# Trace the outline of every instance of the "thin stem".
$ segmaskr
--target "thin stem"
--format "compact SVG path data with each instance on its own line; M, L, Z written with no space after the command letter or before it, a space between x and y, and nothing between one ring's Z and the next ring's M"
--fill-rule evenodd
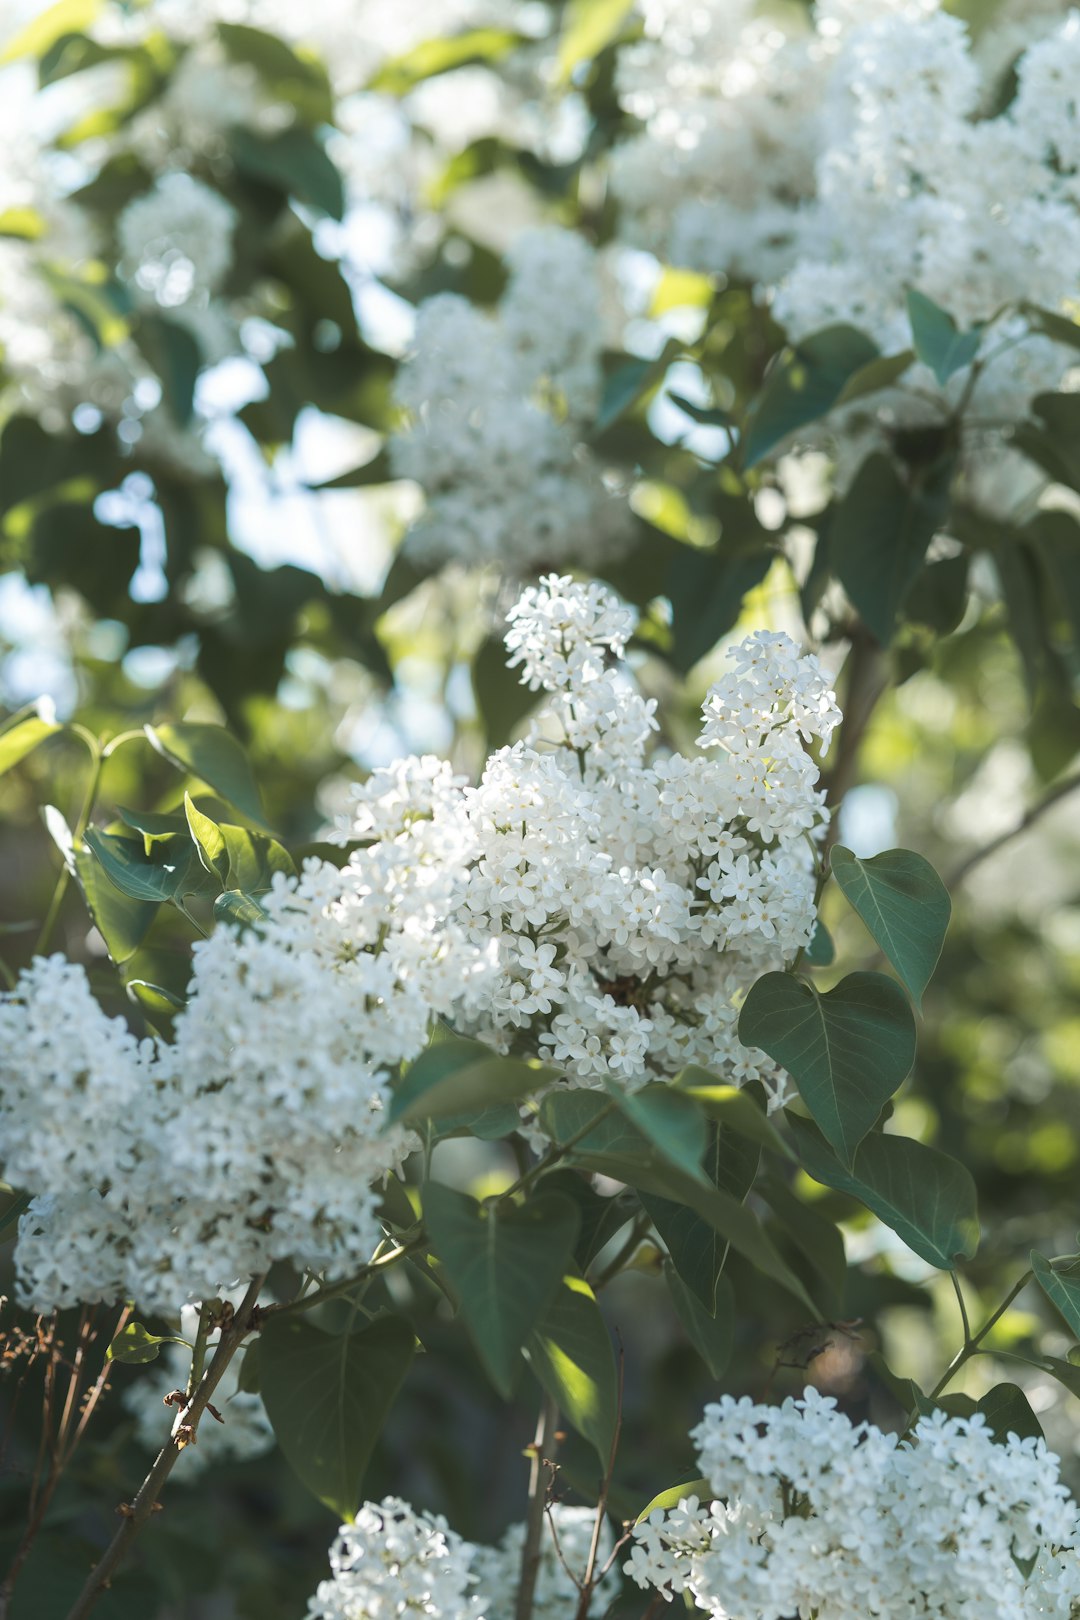
M616 1416L606 1470L601 1483L589 1554L583 1578L575 1620L587 1620L593 1592L596 1582L596 1568L599 1545L621 1434L623 1404L625 1359L622 1346L620 1342L618 1360L618 1383L616 1405Z
M522 1549L520 1578L515 1603L514 1620L531 1620L541 1553L541 1542L547 1494L546 1472L548 1461L546 1454L549 1447L554 1450L554 1435L558 1420L558 1411L553 1399L545 1394L541 1407L531 1453L525 1540Z
M822 868L827 869L829 853L839 831L837 810L856 778L861 747L873 711L888 687L887 661L882 649L861 625L856 625L852 633L851 647L846 666L844 717L839 733L836 758L827 778L826 804L832 812L821 853Z
M217 1386L251 1327L252 1313L265 1276L253 1280L233 1318L223 1329L213 1356L194 1394L184 1410L182 1423L176 1425L131 1503L122 1508L123 1522L68 1614L67 1620L84 1620L106 1589L135 1537L154 1511L165 1483L185 1445L193 1442L199 1421Z
M936 1399L970 1358L978 1353L980 1344L1006 1312L1032 1277L1031 1269L1026 1269L1002 1301L972 1337L965 1334L965 1341L929 1395L931 1401Z
M499 1196L499 1201L505 1201L529 1185L567 1155L577 1143L589 1135L601 1121L615 1111L616 1103L611 1100L585 1124L562 1143L554 1145Z
M203 1375L212 1314L212 1308L205 1303L200 1306L199 1321L186 1388L186 1396L190 1399Z
M950 1271L949 1275L956 1296L961 1318L965 1345L971 1341L970 1325L960 1283L955 1271Z
M963 882L977 866L1025 832L1050 809L1068 795L1080 788L1080 771L1050 789L1036 804L1029 809L1014 827L997 836L962 860L947 879L947 887L953 889Z
M327 1301L348 1293L375 1273L392 1265L423 1247L427 1240L425 1232L421 1231L394 1249L363 1266L350 1278L324 1286L290 1301L265 1307L259 1313L261 1322L276 1317L299 1314Z

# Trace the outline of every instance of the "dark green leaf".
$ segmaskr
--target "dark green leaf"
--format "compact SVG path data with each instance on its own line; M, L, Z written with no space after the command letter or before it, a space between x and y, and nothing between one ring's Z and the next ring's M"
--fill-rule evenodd
M951 912L949 893L929 862L914 852L897 848L864 860L838 844L831 853L831 870L840 887L904 983L918 1006L939 958Z
M489 748L501 747L509 741L512 732L537 703L537 695L521 683L518 670L511 671L506 666L506 650L501 637L490 637L482 643L475 656L472 667L473 688Z
M415 1061L394 1091L387 1117L388 1126L400 1122L411 1124L427 1119L437 1120L515 1101L551 1082L558 1071L498 1055L481 1043L469 1040L449 1039L431 1044Z
M150 903L179 902L186 894L197 892L204 882L202 866L190 841L184 838L158 840L153 846L153 856L147 856L142 842L105 833L90 826L85 833L86 844L100 863L110 881L124 894L134 899Z
M618 1107L657 1150L661 1158L705 1186L709 1180L701 1166L707 1139L704 1115L695 1101L688 1095L661 1084L648 1086L632 1092L625 1091L617 1082L612 1082L607 1086Z
M246 756L240 744L224 727L199 723L182 723L146 727L147 734L154 747L175 766L201 781L253 822L265 827L259 791Z
M507 1398L512 1390L520 1350L545 1314L567 1270L578 1231L577 1207L560 1193L541 1194L520 1207L509 1203L482 1207L468 1195L429 1181L422 1192L424 1218L433 1248L455 1293L479 1354L497 1390Z
M762 582L776 557L774 545L746 502L741 530L732 518L730 506L724 533L717 546L701 550L679 544L674 551L664 593L671 600L673 641L670 656L673 666L685 675L738 620L745 596Z
M234 126L229 133L229 145L234 162L241 173L276 186L282 191L338 220L343 218L345 201L343 184L340 173L314 134L301 128L294 127L269 136L262 136L243 126Z
M749 1088L721 1084L711 1072L696 1065L689 1065L680 1072L672 1083L675 1088L693 1098L708 1116L723 1126L770 1152L791 1159L791 1153L786 1143L769 1120L764 1108L757 1102Z
M921 569L930 541L944 520L952 462L946 455L928 471L902 476L890 456L878 452L864 461L846 493L834 508L830 530L830 558L835 572L870 631L882 645L889 645L909 593Z
M805 954L805 960L809 965L822 968L830 966L835 958L835 946L828 930L820 919L816 920L813 933Z
M1032 304L1024 304L1023 311L1031 328L1049 337L1055 342L1075 348L1080 349L1080 325L1070 317Z
M352 1518L361 1502L364 1472L388 1411L407 1374L414 1350L414 1336L409 1324L397 1317L381 1317L356 1333L327 1335L302 1320L287 1316L268 1320L259 1337L259 1373L262 1398L282 1452L304 1485L342 1519Z
M334 113L333 98L326 70L321 63L306 55L301 55L276 35L243 24L219 22L217 32L231 60L252 67L278 100L288 100L308 124L331 123Z
M76 879L91 918L104 940L112 962L122 966L139 950L158 912L158 904L132 898L117 887L108 876L100 859L87 848L74 851L72 856Z
M878 357L870 361L851 375L838 396L836 403L840 407L872 393L891 387L910 366L915 358L914 351L905 350L894 355Z
M683 345L669 338L660 354L650 359L635 357L624 360L607 378L594 426L594 435L602 434L647 395L659 387L669 367L675 358L683 352Z
M852 1170L845 1169L829 1151L818 1132L806 1121L792 1115L789 1120L804 1168L818 1182L856 1198L902 1238L911 1249L930 1264L951 1271L959 1258L971 1258L976 1252L979 1234L975 1186L969 1171L952 1157L906 1137L873 1133L860 1144Z
M857 1145L875 1123L885 1103L910 1072L915 1056L915 1025L907 1000L897 983L875 972L850 974L832 990L821 995L810 985L784 973L770 973L752 985L739 1018L739 1036L744 1045L760 1048L789 1071L816 1122L850 1168Z
M669 1261L665 1265L666 1280L675 1308L691 1342L704 1361L713 1378L720 1378L726 1369L732 1353L734 1338L734 1295L728 1278L718 1277L716 1306L713 1313L706 1309L697 1293L686 1285L679 1273Z
M824 417L838 401L847 383L879 356L877 347L864 332L840 323L824 329L783 350L774 363L761 390L749 409L741 447L742 465L753 468L794 431Z
M201 356L198 341L187 327L159 315L141 314L134 334L139 347L154 369L162 384L165 400L178 425L182 427L188 424L192 416L196 381L201 367Z
M554 1400L561 1414L596 1448L603 1469L608 1463L617 1420L618 1380L610 1336L589 1283L572 1272L564 1276L552 1302L528 1340L524 1351L535 1375Z
M1033 1250L1030 1257L1031 1268L1035 1279L1047 1297L1060 1313L1075 1337L1080 1338L1080 1255L1051 1261Z
M846 1255L843 1236L835 1224L810 1204L797 1197L788 1184L775 1175L770 1175L758 1183L758 1190L777 1217L790 1244L803 1255L828 1290L829 1315L839 1315L843 1308L847 1271Z
M1011 1433L1020 1438L1043 1438L1043 1430L1023 1391L1015 1384L1001 1383L996 1385L976 1402L975 1411L984 1416L997 1441L1004 1443Z
M951 316L927 296L914 289L908 289L907 308L912 330L914 349L918 358L932 370L938 382L943 386L955 372L970 365L976 356L982 337L982 326L977 326L968 331L960 332Z

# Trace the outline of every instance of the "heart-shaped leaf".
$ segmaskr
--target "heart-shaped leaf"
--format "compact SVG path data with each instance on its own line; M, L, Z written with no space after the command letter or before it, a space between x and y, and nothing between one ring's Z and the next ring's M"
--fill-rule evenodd
M843 846L833 847L830 867L840 887L898 973L918 1005L939 958L951 912L951 901L947 890L929 862L913 852L895 848L864 861Z
M742 1044L762 1049L789 1071L810 1111L826 1137L850 1168L857 1146L877 1120L883 1106L910 1072L915 1056L915 1025L908 1001L896 983L882 974L858 973L847 976L832 990L820 995L809 983L776 971L755 982L746 998L738 1024Z

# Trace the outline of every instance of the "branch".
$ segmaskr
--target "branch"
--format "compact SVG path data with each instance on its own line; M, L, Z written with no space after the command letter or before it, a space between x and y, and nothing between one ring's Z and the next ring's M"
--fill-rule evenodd
M851 649L845 667L844 717L840 727L835 761L826 779L826 804L833 813L829 822L821 855L823 869L827 869L827 858L839 830L837 810L856 778L861 745L874 710L888 686L888 667L886 655L877 643L859 624L852 631Z
M1068 795L1080 788L1080 771L1053 786L1034 806L1026 812L1017 825L996 837L970 854L959 863L947 880L947 887L951 890L964 881L976 867L1003 847L1024 833L1050 809Z
M521 1570L514 1612L515 1620L531 1620L536 1584L541 1558L541 1543L547 1492L545 1473L547 1462L544 1454L550 1445L554 1448L554 1434L558 1419L557 1407L551 1397L545 1394L541 1408L531 1454L526 1532L522 1550Z
M193 1442L199 1421L215 1389L243 1340L251 1330L251 1315L265 1276L260 1276L252 1281L239 1307L227 1325L223 1327L214 1355L190 1401L183 1411L183 1422L176 1425L130 1505L125 1510L122 1524L89 1578L66 1620L83 1620L106 1590L136 1535L154 1511L165 1483L185 1445Z

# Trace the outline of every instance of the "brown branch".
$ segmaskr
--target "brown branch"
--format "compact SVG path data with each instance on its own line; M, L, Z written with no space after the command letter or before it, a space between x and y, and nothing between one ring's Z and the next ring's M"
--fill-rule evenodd
M547 1495L546 1473L549 1460L545 1455L549 1447L554 1451L558 1413L554 1400L545 1394L541 1407L531 1453L525 1540L522 1547L521 1570L515 1605L515 1620L531 1620L536 1584L541 1558L541 1542Z
M620 1340L618 1355L618 1383L616 1403L616 1414L607 1466L601 1483L590 1549L581 1587L581 1593L574 1620L587 1620L596 1581L596 1569L600 1538L614 1471L621 1434L624 1388L625 1356Z
M970 854L961 861L946 880L946 886L951 890L963 882L975 868L1006 845L1023 834L1056 804L1080 787L1080 771L1053 786L1034 806L1029 809L1014 827L1000 834Z
M199 1421L216 1387L251 1328L251 1317L264 1277L260 1276L252 1281L237 1311L222 1330L214 1355L189 1403L147 1475L131 1504L123 1508L123 1523L88 1579L66 1620L83 1620L106 1590L135 1537L154 1511L164 1485L185 1444L193 1443Z
M835 760L826 778L826 805L832 812L821 853L823 867L839 832L838 810L845 796L856 780L862 743L875 708L888 687L888 660L882 648L861 626L856 625L852 631L851 648L845 664L843 719L839 730Z

